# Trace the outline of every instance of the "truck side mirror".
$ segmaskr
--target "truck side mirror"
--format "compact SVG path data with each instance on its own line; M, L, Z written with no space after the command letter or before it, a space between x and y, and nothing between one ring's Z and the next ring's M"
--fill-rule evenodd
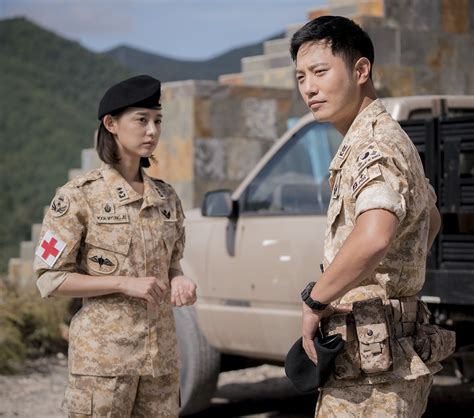
M234 203L231 197L231 191L227 189L218 190L207 192L204 197L202 206L201 211L203 216L216 217L231 217L234 212Z

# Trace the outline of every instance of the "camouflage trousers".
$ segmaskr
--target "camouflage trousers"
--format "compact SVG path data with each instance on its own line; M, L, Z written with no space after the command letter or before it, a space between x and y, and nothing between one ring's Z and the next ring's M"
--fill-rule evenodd
M320 397L317 404L315 418L347 418L352 417L365 418L386 417L409 418L420 418L425 411L433 380L432 375L426 375L413 380L400 380L378 384L321 389Z
M75 375L70 374L68 387L64 398L63 407L67 410L69 418L99 417L116 418L136 417L157 418L177 418L179 414L179 375L173 374L155 377L151 376L124 376L110 377Z

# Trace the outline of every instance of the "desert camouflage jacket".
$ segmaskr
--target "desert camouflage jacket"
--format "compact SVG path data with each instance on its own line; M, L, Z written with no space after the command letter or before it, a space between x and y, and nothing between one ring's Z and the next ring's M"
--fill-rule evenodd
M347 303L379 297L385 300L414 296L422 289L425 278L430 209L435 205L436 197L433 189L425 177L421 160L415 146L400 126L388 113L380 100L375 100L357 116L343 140L330 165L330 184L332 193L328 210L324 255L324 266L328 267L353 229L357 218L361 213L373 209L382 209L392 212L399 220L396 236L385 257L370 275L357 287L349 291L334 304ZM393 372L362 379L355 379L350 382L340 382L340 384L360 384L390 380L394 378L412 379L440 368L439 364L427 367L416 354L408 341L399 340L391 349L394 357Z
M78 177L59 189L44 219L34 265L37 276L37 285L43 297L49 296L66 278L70 272L99 276L125 276L136 277L153 276L168 283L171 268L174 274L181 274L180 260L184 249L184 216L178 196L170 185L150 177L143 171L144 191L143 197L135 191L113 167L105 165L100 168ZM83 306L71 321L69 348L69 367L72 374L112 376L121 375L156 375L174 373L178 368L178 352L169 290L164 303L155 308L144 300L119 294L84 298Z

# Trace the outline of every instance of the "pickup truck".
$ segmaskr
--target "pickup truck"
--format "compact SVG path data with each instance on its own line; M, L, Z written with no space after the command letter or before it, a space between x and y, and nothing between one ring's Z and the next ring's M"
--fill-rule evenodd
M180 309L175 311L182 362L182 414L196 412L206 407L215 389L221 358L229 355L282 364L289 347L301 334L301 310L300 293L309 280L317 280L320 275L319 265L322 259L327 206L329 201L328 166L342 139L341 135L328 124L315 122L311 114L307 114L281 137L235 190L219 190L206 193L201 209L186 211L186 227L187 241L183 264L184 272L197 282L199 299L195 308ZM474 319L474 175L474 96L414 96L382 99L386 108L401 124L415 144L421 156L426 172L438 195L438 205L443 218L443 227L428 258L426 284L420 296L431 304L435 321L458 331L458 345L467 346L474 344L473 335L462 330L472 327ZM473 347L459 355L458 370L468 378L472 377Z

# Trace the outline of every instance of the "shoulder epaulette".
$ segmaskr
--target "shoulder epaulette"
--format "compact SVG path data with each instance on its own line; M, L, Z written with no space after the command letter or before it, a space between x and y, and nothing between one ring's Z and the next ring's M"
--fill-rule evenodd
M78 176L70 181L64 186L75 188L81 187L85 184L89 182L94 181L102 177L102 172L100 168L97 168L86 173Z

